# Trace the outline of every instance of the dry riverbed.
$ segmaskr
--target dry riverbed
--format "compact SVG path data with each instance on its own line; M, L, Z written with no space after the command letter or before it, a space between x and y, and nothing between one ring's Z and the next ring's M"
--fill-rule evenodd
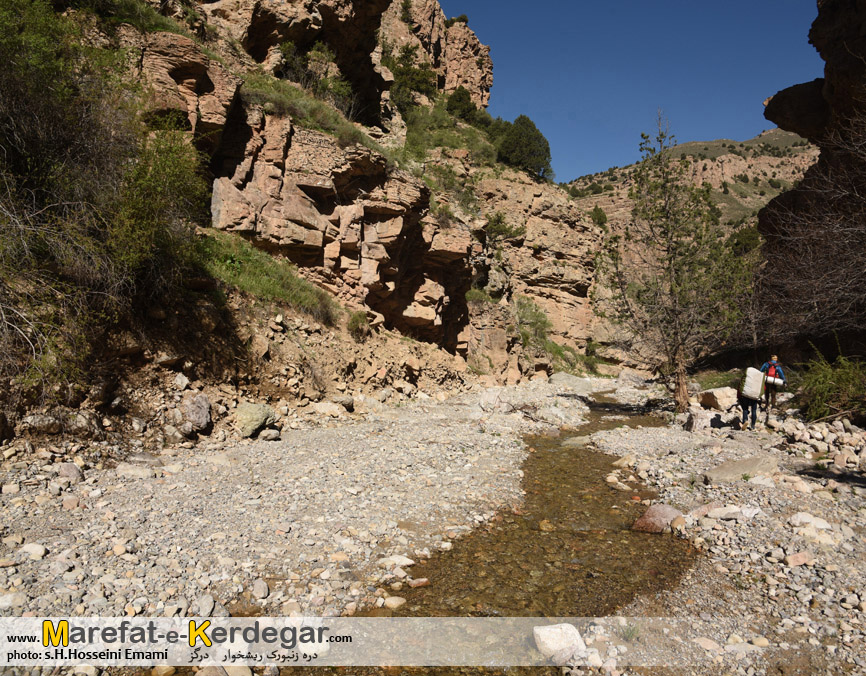
M167 449L160 455L134 454L116 467L91 468L84 448L57 446L6 460L0 499L4 528L0 558L0 613L7 615L249 615L350 614L363 607L400 608L400 589L420 583L401 557L422 561L495 516L497 510L522 504L521 469L527 450L521 437L580 425L588 415L580 396L614 390L613 399L634 404L658 395L625 376L616 381L555 376L548 382L481 390L440 403L427 401L284 433L282 441L231 441ZM680 425L599 432L589 438L598 450L625 458L607 482L612 490L640 480L660 494L658 500L684 512L670 537L688 538L706 554L676 588L633 601L620 615L697 617L713 629L714 639L699 643L707 661L692 673L782 674L865 673L863 562L866 551L863 473L842 469L818 472L779 431L741 432L729 427L690 434ZM724 462L761 456L754 469L705 480L703 475ZM643 673L614 665L608 671ZM632 490L621 492L623 502L633 499Z

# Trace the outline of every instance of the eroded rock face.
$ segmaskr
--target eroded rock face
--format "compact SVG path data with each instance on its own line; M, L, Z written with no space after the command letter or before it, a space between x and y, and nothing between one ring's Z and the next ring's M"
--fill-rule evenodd
M382 96L388 85L382 70L373 60L382 14L388 7L390 0L217 0L213 2L201 2L197 5L208 21L225 35L236 40L256 62L272 67L278 60L279 44L290 40L302 53L320 41L334 51L336 63L341 73L351 83L359 101L358 108L373 122L378 118Z
M808 170L798 186L774 199L759 215L759 229L767 240L768 250L786 253L767 257L766 292L784 306L789 317L787 330L791 333L825 331L862 326L862 299L866 293L866 276L859 256L866 244L866 230L862 227L866 203L860 196L860 187L866 175L866 154L863 149L866 138L866 41L862 29L866 16L864 4L838 0L818 0L818 15L811 28L809 39L826 63L825 77L781 91L766 102L765 116L783 128L798 132L820 147L821 153L818 162Z
M162 32L143 34L128 32L123 41L134 53L135 75L153 92L149 114L156 117L174 114L188 121L188 128L203 148L211 151L219 144L222 130L241 84L240 79L232 75L219 63L206 56L192 39L172 33Z
M213 227L242 234L261 247L286 256L299 266L303 274L350 305L366 305L380 315L379 322L457 350L459 332L466 322L465 292L469 285L469 258L472 242L468 229L458 224L446 229L425 216L429 205L429 188L405 172L388 169L386 159L359 144L343 149L332 136L294 127L289 119L266 115L254 106L232 121L216 163L218 167L212 197Z
M468 90L474 103L479 106L488 106L493 79L493 67L489 47L481 44L474 32L465 23L457 22L447 28L445 15L437 0L413 0L411 11L411 27L402 18L402 4L400 0L393 0L382 20L383 37L391 44L396 52L405 44L414 45L419 48L419 58L432 65L439 75L438 89L449 94L461 86Z
M568 344L582 347L591 335L595 319L590 303L589 292L593 281L595 268L594 259L601 241L601 231L568 199L567 194L556 186L539 183L517 172L508 172L501 178L483 178L478 185L478 192L488 215L501 212L509 226L526 229L522 238L507 241L502 247L501 262L495 256L486 261L489 278L501 277L499 284L507 287L508 296L520 295L529 297L544 311L553 324L552 337Z

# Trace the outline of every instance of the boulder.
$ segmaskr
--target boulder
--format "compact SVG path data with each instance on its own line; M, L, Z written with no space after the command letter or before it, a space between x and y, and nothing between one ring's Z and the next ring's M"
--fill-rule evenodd
M702 407L725 412L737 404L737 392L734 388L728 387L722 387L704 391L699 394L699 401Z
M778 462L775 457L767 455L761 455L734 461L728 461L704 473L704 482L708 484L731 482L760 475L768 476L778 472Z
M268 405L248 403L246 402L238 405L236 410L234 423L242 437L252 437L263 428L274 423L276 419L275 412Z
M576 627L571 624L563 623L549 626L537 626L533 628L533 635L537 649L547 658L549 658L569 652L574 653L586 651L586 645Z
M184 398L181 406L184 418L192 427L193 431L198 432L203 432L208 430L211 425L211 405L207 396L201 392L194 394L187 394Z
M154 471L150 467L132 464L123 462L118 464L115 470L117 475L120 477L132 479L148 479L154 477Z
M58 464L58 476L61 478L65 478L69 480L71 484L76 484L83 480L83 474L80 468L74 462L66 462Z
M59 434L62 430L62 422L58 417L51 415L39 414L27 415L22 419L19 428L21 432L26 433L40 435L52 435Z
M632 527L632 530L650 533L661 533L669 529L672 521L678 517L682 517L682 513L678 510L668 505L662 504L655 504L650 506L642 516L636 520Z
M341 417L346 411L344 407L338 404L331 402L318 402L312 405L312 408L314 412L321 416L326 416L336 418Z

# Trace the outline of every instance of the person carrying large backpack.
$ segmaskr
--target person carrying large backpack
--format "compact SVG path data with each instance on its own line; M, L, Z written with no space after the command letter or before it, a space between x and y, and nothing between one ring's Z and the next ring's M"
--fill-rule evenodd
M738 403L742 410L742 415L741 430L749 429L748 420L749 412L751 415L751 430L756 428L758 402L763 394L765 376L758 370L750 367L746 369L737 391Z
M776 393L779 385L769 379L780 379L783 387L787 382L786 377L779 362L777 355L772 355L769 361L764 363L760 369L760 371L766 374L767 378L764 391L765 401L765 407L768 415L771 407L776 407Z

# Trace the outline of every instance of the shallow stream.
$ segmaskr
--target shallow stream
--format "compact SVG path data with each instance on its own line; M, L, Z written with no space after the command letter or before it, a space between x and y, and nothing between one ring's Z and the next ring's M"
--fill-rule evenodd
M631 524L646 508L638 502L653 495L638 483L630 493L612 488L605 481L615 459L581 445L569 445L567 435L560 438L527 438L531 451L523 467L525 501L518 513L503 512L490 525L456 541L453 549L411 567L412 577L430 579L430 586L394 592L408 600L395 614L403 616L594 616L611 614L639 595L674 585L695 559L690 545L669 535L654 535L630 531ZM663 425L658 418L642 415L611 415L612 405L590 412L589 421L573 434L580 437L626 425L630 427ZM377 615L391 612L373 611Z

